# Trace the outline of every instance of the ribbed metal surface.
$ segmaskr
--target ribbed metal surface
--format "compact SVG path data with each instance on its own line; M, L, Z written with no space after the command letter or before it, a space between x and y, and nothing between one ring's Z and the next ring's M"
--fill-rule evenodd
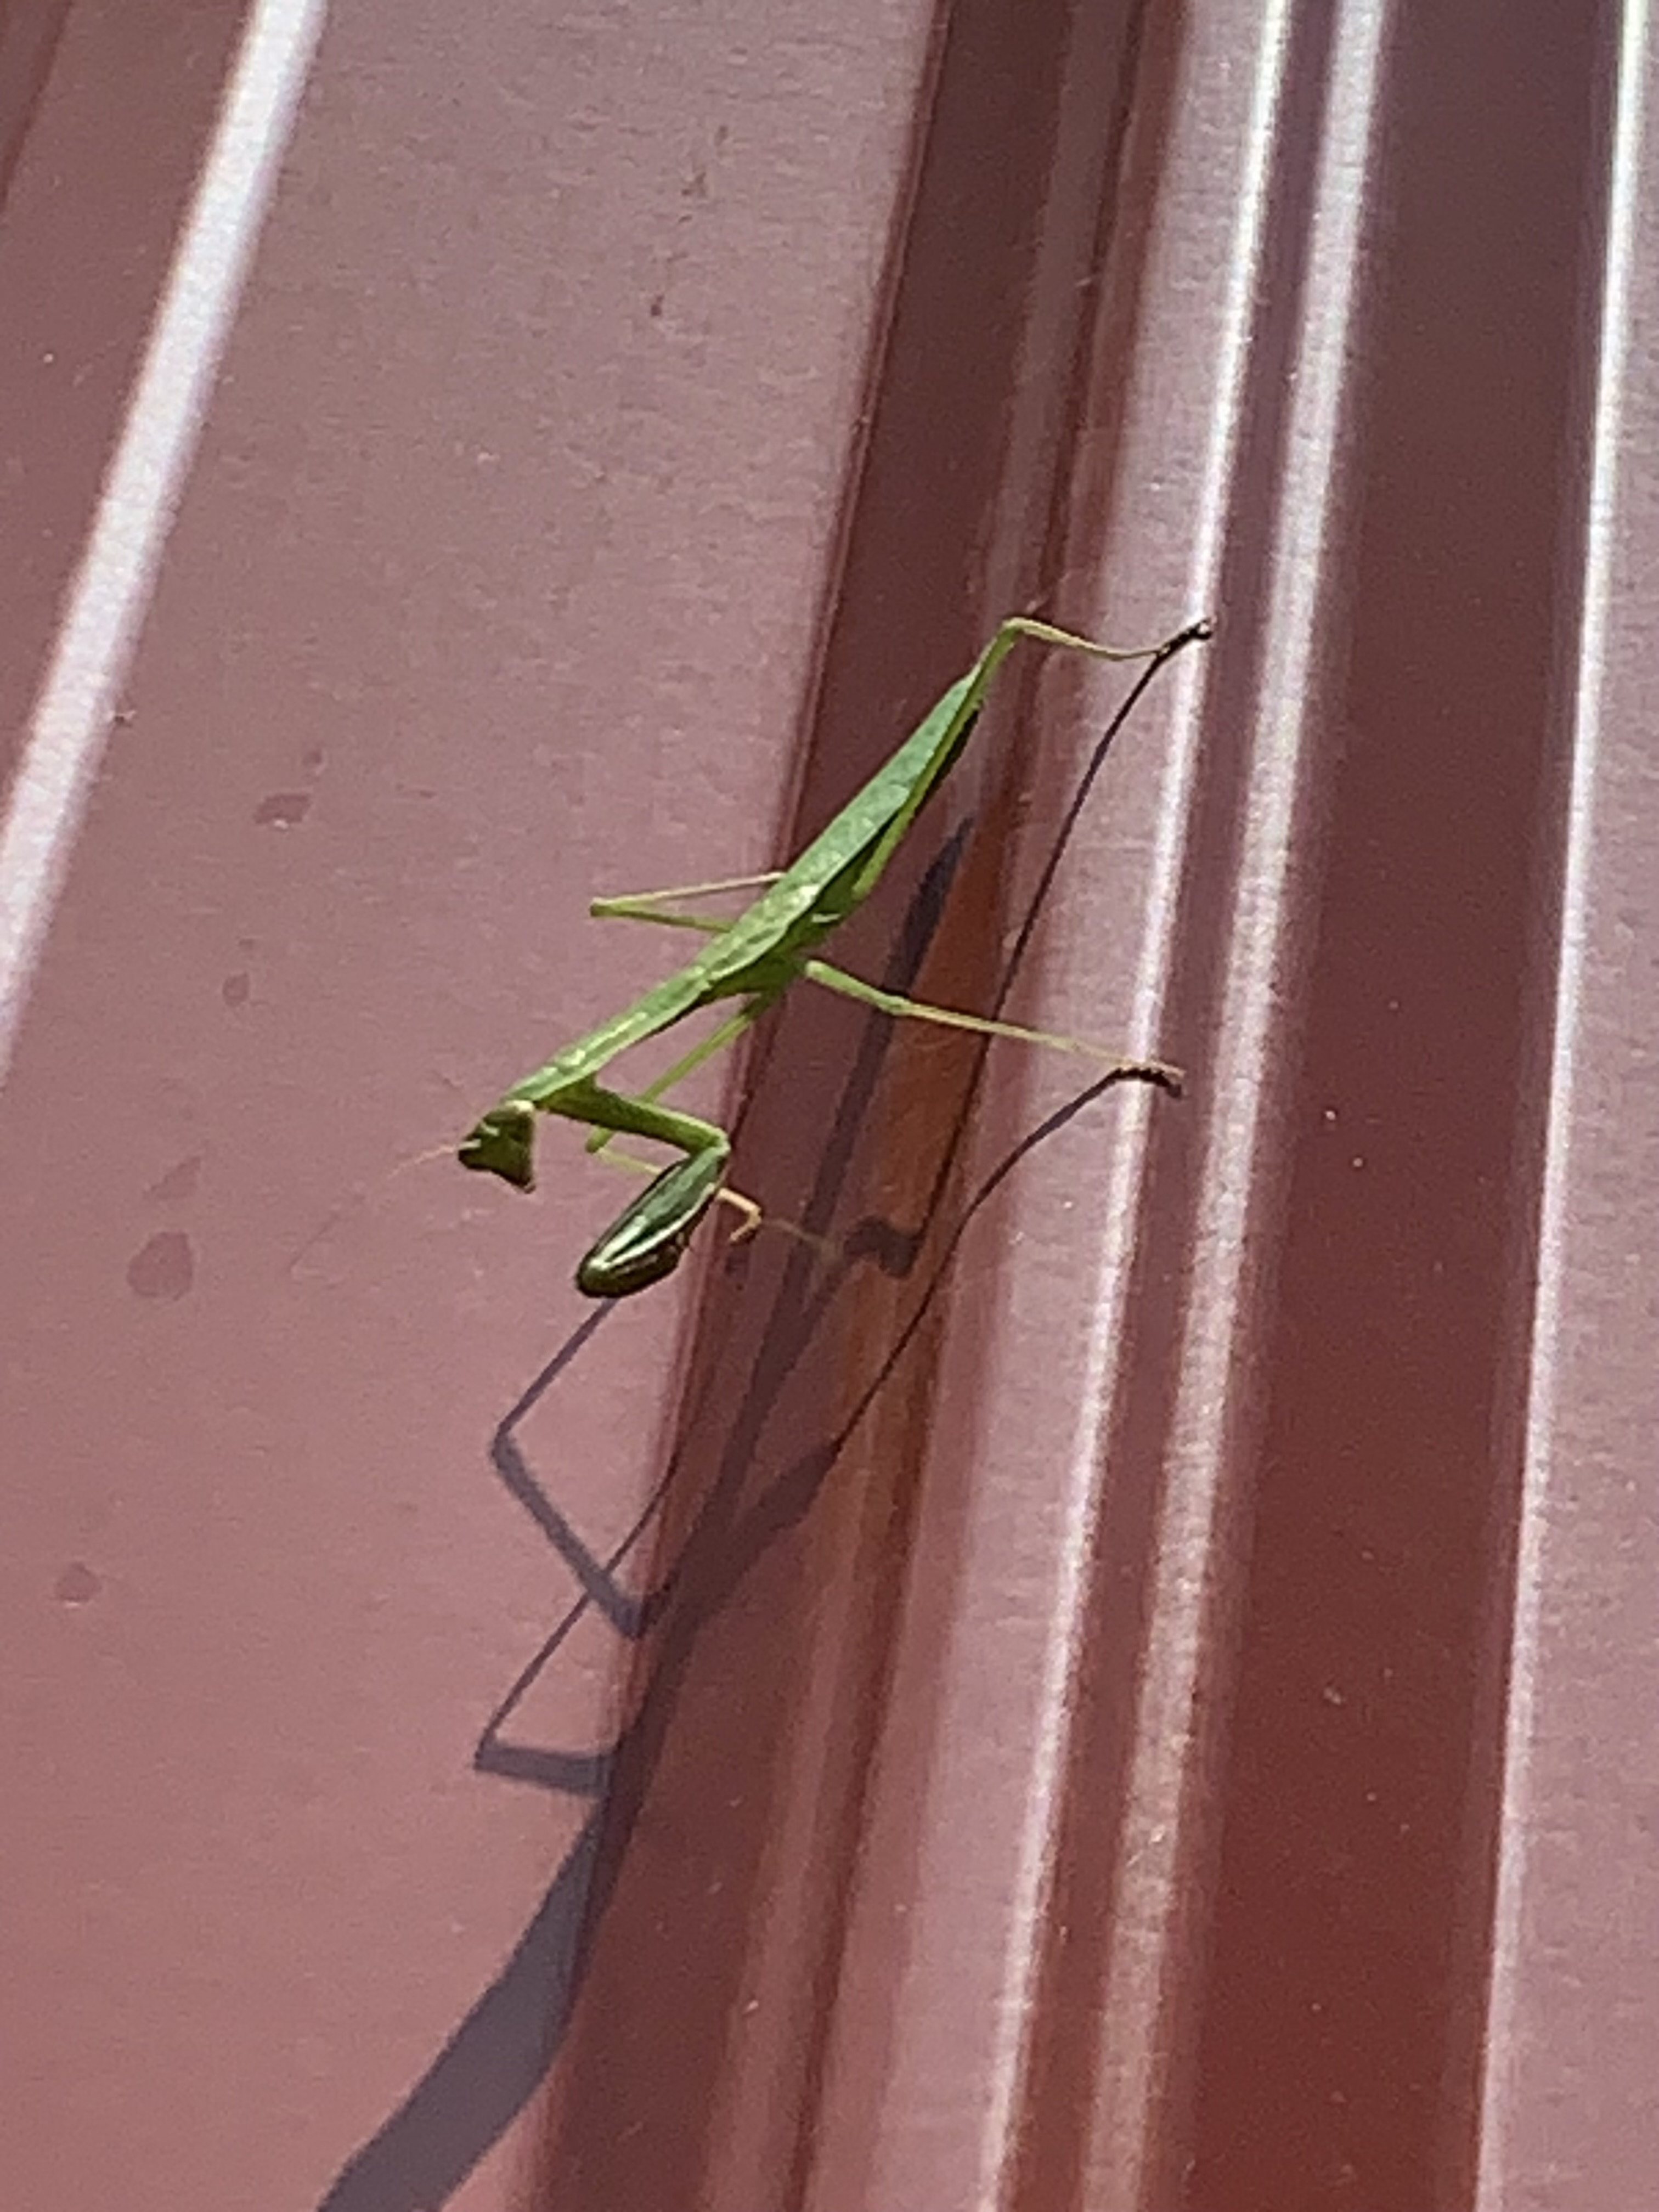
M1656 447L1654 27L1637 0L1194 0L1184 9L959 0L945 11L635 9L541 19L475 10L198 18L143 5L31 16L1 238L6 1086L0 1096L7 1935L1 2194L38 2212L247 2203L1132 2212L1630 2212L1659 2168L1654 1479L1659 783L1649 766L1645 471ZM1139 641L1209 611L1221 630L1140 702L1066 838L1066 808L1124 680L1025 657L906 863L848 933L847 964L926 996L1159 1050L1188 1066L1188 1097L1079 1093L1069 1064L888 1026L833 1000L787 1005L732 1090L744 1186L793 1224L595 1321L568 1274L616 1194L556 1131L531 1205L428 1159L507 1079L661 973L677 942L585 920L589 893L732 873L798 844L856 786L1011 606ZM1009 953L1061 842L1028 950Z

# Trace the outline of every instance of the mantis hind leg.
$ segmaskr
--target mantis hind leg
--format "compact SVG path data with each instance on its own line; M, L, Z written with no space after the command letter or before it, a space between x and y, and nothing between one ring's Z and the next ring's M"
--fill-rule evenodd
M1118 1074L1157 1084L1179 1096L1184 1079L1182 1070L1165 1062L1124 1056L1102 1046L1075 1037L943 1008L890 993L823 962L811 958L803 963L802 973L810 980L895 1018L915 1018L974 1033L1008 1038L1084 1056L1104 1063Z
M1116 662L1143 660L1163 661L1175 656L1190 644L1208 641L1214 634L1214 624L1207 618L1197 620L1149 647L1134 648L1117 647L1060 628L1030 615L1010 616L1001 625L998 635L1024 636L1043 643L1079 651L1102 659Z

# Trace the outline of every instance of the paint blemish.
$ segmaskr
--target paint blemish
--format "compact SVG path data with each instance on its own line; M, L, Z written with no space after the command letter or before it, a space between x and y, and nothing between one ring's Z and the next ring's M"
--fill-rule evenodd
M193 1196L198 1182L204 1155L198 1153L181 1159L149 1189L145 1195L151 1200L164 1204L182 1204Z
M188 1293L193 1284L194 1261L191 1241L184 1232L176 1230L161 1231L150 1237L130 1261L126 1273L129 1285L137 1296L146 1299L174 1301Z
M246 971L237 971L226 975L222 981L221 992L224 1005L232 1009L240 1008L247 1002L251 990L251 979Z
M280 792L269 794L256 808L253 818L258 825L286 829L295 825L303 820L312 804L312 795L306 793Z
M60 1603L75 1607L87 1604L100 1594L103 1586L100 1577L82 1561L70 1562L59 1574L54 1586L54 1595Z

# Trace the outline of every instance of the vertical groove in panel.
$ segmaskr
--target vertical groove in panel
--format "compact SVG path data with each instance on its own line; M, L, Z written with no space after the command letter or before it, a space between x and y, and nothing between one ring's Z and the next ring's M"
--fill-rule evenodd
M0 236L0 446L9 469L0 526L0 614L9 649L0 659L0 773L9 785L82 544L82 523L118 437L131 379L234 63L242 27L237 10L138 6L114 11L96 33L71 35L69 10L48 0L7 10L0 35L0 181L5 185L4 232ZM134 92L152 71L168 89L167 129L161 132ZM70 209L76 244L67 257L52 228Z
M1651 1297L1630 1298L1659 1258L1651 1200L1659 1125L1652 1109L1652 981L1658 937L1659 818L1653 771L1650 593L1652 458L1659 424L1653 379L1653 15L1643 0L1621 9L1595 374L1588 392L1583 603L1572 707L1572 763L1559 946L1539 966L1555 985L1535 1313L1527 1397L1516 1622L1477 2203L1481 2212L1503 2207L1587 2209L1640 2199L1656 2159L1650 2024L1659 1930L1653 1850L1653 1541Z
M1036 2205L1119 2196L1145 2157L1150 2082L1160 2077L1157 1946L1139 1990L1125 1989L1121 1936L1131 1916L1118 1887L1128 1824L1155 1795L1144 1771L1133 1802L1127 1784L1134 1755L1136 1684L1152 1595L1158 1496L1143 1483L1106 1480L1104 1469L1156 1465L1163 1407L1142 1419L1126 1385L1141 1347L1158 1344L1162 1329L1147 1319L1157 1286L1120 1241L1134 1237L1144 1147L1125 1145L1115 1160L1107 1217L1117 1231L1103 1250L1070 1477L1088 1485L1066 1632L1054 1638L1053 1760L1027 1815L1043 1847L1047 1924L1040 1941L1018 2145L1018 2202ZM1226 536L1249 442L1267 434L1274 415L1260 363L1273 351L1275 325L1262 297L1263 266L1273 268L1273 294L1296 294L1293 262L1299 246L1268 223L1279 164L1303 159L1290 7L1264 10L1241 136L1227 150L1238 165L1190 546L1185 550L1190 605L1226 609L1235 602L1223 584L1244 567ZM1201 863L1196 781L1206 703L1218 709L1237 637L1224 623L1220 669L1192 662L1179 672L1161 785L1156 861L1148 884L1145 950L1136 982L1137 1036L1144 1004L1181 1035L1172 971L1191 966L1181 944L1178 878ZM1142 175L1132 179L1113 255L1153 265L1147 226L1133 224L1137 200L1156 204L1169 146L1148 131ZM1104 320L1088 414L1115 427L1124 409L1122 347L1152 333ZM1203 65L1166 35L1158 61L1167 70L1186 60L1188 88ZM1075 507L1086 528L1093 488L1085 473ZM1165 1600L1157 1629L1166 1645L1176 1608ZM1135 1854L1152 1889L1158 1883L1143 1850ZM1101 1936L1116 1923L1116 1955Z
M1540 1138L1534 954L1553 910L1561 822L1560 671L1571 627L1580 483L1564 432L1584 392L1602 132L1607 15L1594 9L1528 22L1476 5L1397 11L1364 235L1365 293L1339 509L1341 583L1322 613L1318 738L1310 787L1318 916L1295 978L1303 1033L1274 1070L1287 1177L1272 1294L1255 1321L1265 1406L1249 1476L1255 1502L1218 1812L1219 1848L1198 2017L1192 2136L1169 2168L1194 2212L1255 2202L1462 2203L1468 2191L1498 1770L1486 1684L1501 1644L1518 1469L1513 1453L1516 1272L1528 1268ZM1483 127L1462 131L1455 118L1480 101Z
M874 2189L866 2147L822 2124L850 2018L861 2064L909 2027L899 1990L847 1996L851 1915L884 1787L876 1771L893 1716L898 1633L910 1577L951 1281L938 1277L964 1195L959 1173L942 1187L974 1052L893 1036L835 1001L807 995L760 1044L741 1140L778 1208L836 1241L816 1274L803 1253L760 1253L742 1291L718 1291L695 1361L694 1414L681 1441L672 1607L638 1681L639 1708L607 1809L605 1905L546 2148L549 2175L580 2174L581 2202L659 2201L693 2170L708 2201L803 2203ZM1132 76L1137 12L1051 5L1018 12L975 0L948 11L902 217L861 466L851 495L794 843L819 824L975 650L988 623L1036 595L1065 618L1043 563L1051 513L1070 462L1066 420ZM983 748L969 757L939 813L962 813L963 791L991 789L971 845L955 836L929 877L905 854L879 906L850 927L838 960L947 1005L985 1006L997 969L1012 774ZM953 1567L949 1540L929 1548L919 1573L947 1607ZM691 1841L671 1861L639 1846L658 1822ZM901 1814L878 1850L894 1866L918 1848ZM906 1712L919 1748L937 1728L925 1692ZM1008 748L1020 737L1001 711L986 721ZM1030 691L1030 667L1009 674L1010 694ZM803 1079L823 1108L802 1117ZM679 2001L656 2003L665 1975Z
M1328 562L1353 335L1358 252L1385 52L1386 9L1377 5L1347 11L1328 49L1328 83L1312 179L1312 240L1302 288L1259 642L1262 670L1245 787L1247 795L1210 1065L1214 1090L1200 1175L1194 1275L1182 1317L1164 1504L1160 1521L1116 1912L1120 1929L1105 1981L1109 2033L1123 2078L1098 2114L1091 2168L1108 2199L1131 2203L1168 2189L1157 2176L1160 2130L1170 2124L1164 2069L1191 1998L1182 1987L1213 1842L1210 1797L1224 1759L1229 1632L1237 1614L1237 1558L1247 1527L1255 1395L1249 1381L1257 1316L1271 1291L1261 1255L1278 1237L1285 1070L1298 1018L1297 954L1306 940L1303 853L1323 659L1319 624L1332 592Z
M117 695L161 561L229 327L279 167L321 21L318 5L253 8L179 240L78 568L65 596L56 636L0 823L0 1081L3 1085L51 915L118 708Z

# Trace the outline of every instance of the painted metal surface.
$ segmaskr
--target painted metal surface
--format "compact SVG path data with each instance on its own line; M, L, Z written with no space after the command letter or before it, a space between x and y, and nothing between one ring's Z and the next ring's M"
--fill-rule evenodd
M9 17L21 94L0 103L4 1088L0 1096L7 1917L0 2186L33 2212L299 2203L343 2212L492 2206L1628 2212L1657 2170L1654 1369L1658 798L1647 725L1656 33L1638 0L1197 0L1175 6L526 10L175 9L135 0ZM648 933L587 922L587 896L758 867L822 821L1014 604L1136 640L1212 609L1222 634L1140 703L1068 833L1066 810L1123 680L1026 662L918 847L845 948L864 973L1183 1060L1189 1096L1079 1095L1071 1068L791 1001L730 1086L744 1183L788 1223L614 1310L584 1307L568 1271L617 1194L572 1138L530 1203L429 1158L525 1066L666 964Z

